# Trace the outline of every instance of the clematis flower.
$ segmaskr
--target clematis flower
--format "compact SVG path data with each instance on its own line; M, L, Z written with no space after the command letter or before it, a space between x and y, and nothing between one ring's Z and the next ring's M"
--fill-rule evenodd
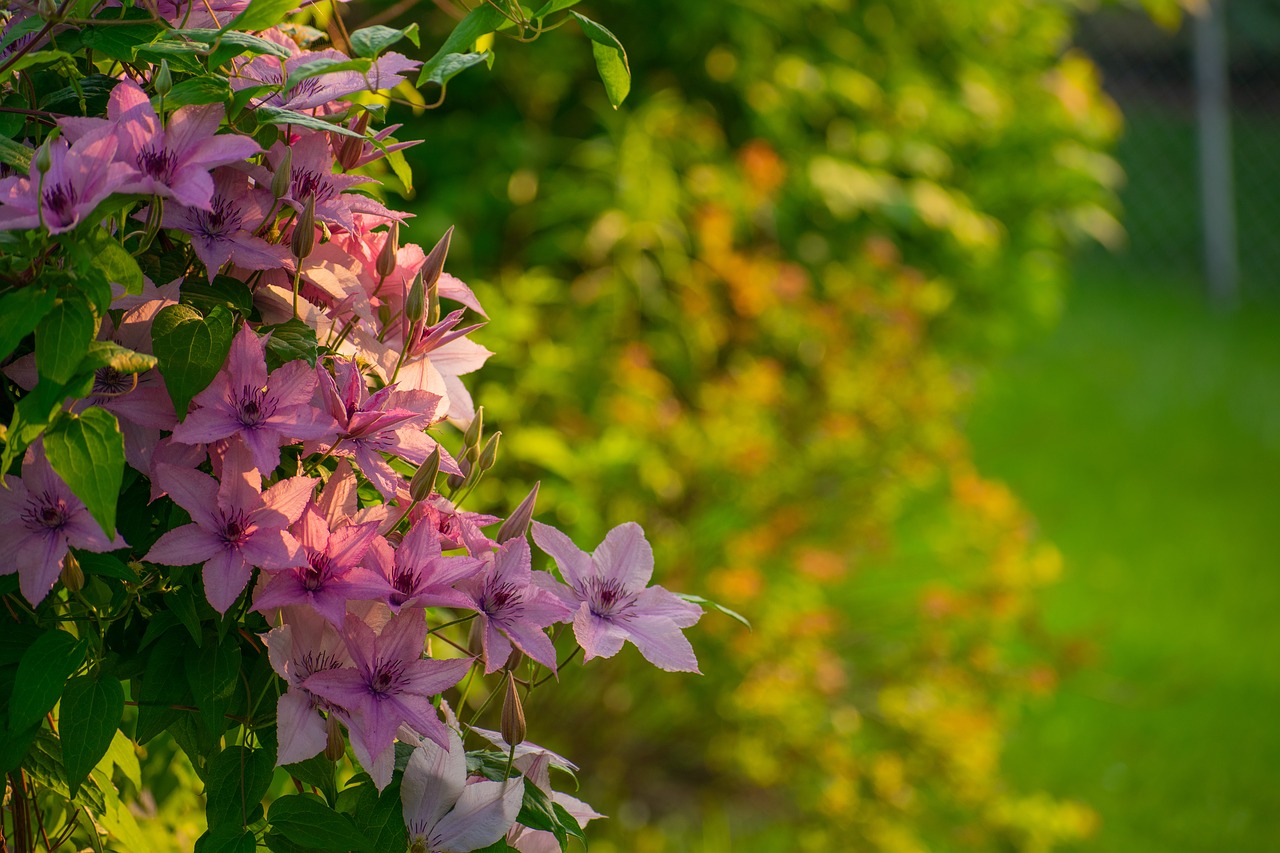
M264 105L300 111L330 107L343 97L358 92L375 92L394 88L406 79L404 74L417 69L421 63L394 52L388 52L374 60L370 69L363 73L352 69L330 72L308 77L284 92L275 91L300 67L320 60L351 61L349 57L332 48L316 51L304 50L277 30L268 30L262 36L288 49L294 54L282 63L274 56L260 55L239 64L230 80L233 89L238 90L254 86L267 85L273 88L251 100L253 107Z
M61 119L60 124L67 135L74 139L102 133L113 133L118 140L115 159L136 171L121 191L158 195L173 199L186 206L210 210L215 187L209 171L215 167L242 162L260 152L258 144L250 138L236 134L217 134L225 112L222 105L185 106L177 110L162 124L145 92L133 80L125 79L114 87L108 99L108 119L72 117Z
M405 770L401 788L401 797L410 845L413 851L437 851L441 853L463 853L489 847L503 837L515 822L520 810L524 792L524 778L495 781L488 780L468 782L466 756L460 736L449 728L446 744L424 743L414 751Z
M286 680L289 689L277 700L278 744L277 766L299 762L315 756L325 748L327 741L326 723L320 712L337 713L335 708L302 686L312 673L351 665L344 641L336 628L308 607L290 607L285 612L283 624L264 635L270 662L276 673Z
M132 173L129 166L113 161L117 152L117 140L113 135L100 134L80 140L70 147L64 139L55 140L49 145L50 165L48 172L42 175L37 165L38 157L33 157L28 177L14 176L0 180L0 231L46 228L54 235L71 231L103 201L116 192L124 192Z
M308 606L336 626L341 626L345 617L347 601L353 599L372 599L381 592L380 578L360 566L366 552L378 534L378 524L374 522L346 526L332 532L318 507L313 503L307 505L292 531L302 548L307 565L277 572L255 596L253 609L264 612L293 605Z
M551 624L570 621L574 611L549 590L557 584L546 572L532 572L530 547L524 537L517 537L500 546L496 553L487 550L483 557L486 567L485 572L457 582L457 589L470 599L467 608L478 613L486 675L503 666L511 653L513 645L554 672L556 668L556 649L544 630ZM535 576L542 576L541 583L535 581Z
M344 641L355 666L315 672L302 683L306 689L345 710L351 742L363 766L369 767L393 745L398 728L403 724L436 743L447 743L448 732L430 698L456 685L466 674L471 662L465 659L422 660L427 628L423 609L406 610L388 620L379 633L354 614L347 614L343 630Z
M264 222L270 207L270 198L266 191L250 187L248 177L236 168L223 167L213 173L214 191L207 208L175 205L165 208L162 221L163 227L178 229L190 235L192 248L205 267L210 282L225 264L232 261L239 267L249 270L293 269L293 260L284 246L268 243L253 232Z
M311 496L316 481L303 476L280 481L263 494L260 490L261 474L252 463L250 451L239 441L229 445L222 461L221 483L204 473L157 462L153 475L162 489L192 517L192 523L166 532L143 558L152 563L180 566L203 563L204 586L209 603L220 613L226 613L249 582L252 567L280 570L307 565L304 552L287 528L298 519Z
M196 28L221 27L227 24L248 6L250 0L156 0L156 8L160 16L178 28Z
M195 409L172 432L174 440L189 444L214 441L239 436L252 453L255 466L262 472L270 473L280 464L280 445L296 439L315 439L331 434L336 426L330 417L310 405L316 382L316 373L305 361L297 360L285 364L268 376L265 358L265 343L246 324L233 341L227 362L209 386L194 398Z
M27 449L20 478L5 474L5 489L0 489L0 539L4 544L6 556L0 563L0 575L18 573L21 593L33 606L38 605L53 587L59 576L63 560L70 546L93 552L106 552L127 546L118 533L110 541L85 506L54 471L45 456L42 440Z
M554 791L551 786L549 770L559 756L535 746L525 755L516 759L514 764L522 772L528 784L532 784L549 797L553 803L565 809L581 827L591 820L605 818L584 802L564 793ZM561 848L553 832L534 829L515 823L507 833L507 845L523 853L560 853Z
M443 557L441 543L433 525L419 522L405 536L399 547L394 550L382 539L373 540L368 552L367 564L377 572L384 586L381 598L396 612L403 608L432 607L471 608L472 597L453 588L455 584L479 572L484 564L478 559L460 556Z
M561 531L537 521L533 522L534 542L555 560L569 588L557 585L556 592L574 611L574 634L588 661L595 657L613 657L627 640L633 643L649 662L667 671L699 672L692 646L680 631L698 622L702 609L659 586L647 586L653 571L653 554L640 526L632 522L613 528L590 556L581 550Z

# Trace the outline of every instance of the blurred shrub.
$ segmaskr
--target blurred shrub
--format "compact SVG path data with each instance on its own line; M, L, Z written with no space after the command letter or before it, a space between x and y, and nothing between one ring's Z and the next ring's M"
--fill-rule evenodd
M597 537L620 520L640 519L650 532L671 587L705 594L749 615L754 632L710 614L695 638L706 678L651 679L638 657L613 662L617 679L550 721L531 714L531 737L567 751L614 789L582 793L630 832L650 814L726 812L743 839L782 827L780 850L1005 848L1043 850L1091 831L1088 808L1018 791L1000 772L1000 751L1010 714L1026 696L1052 689L1056 676L1035 628L1035 591L1057 572L1056 552L1038 540L1013 495L974 472L960 429L971 374L1026 330L1053 318L1060 298L1064 248L1077 237L1113 238L1117 227L1107 208L1115 167L1103 152L1118 125L1086 59L1067 50L1072 11L1062 3L1015 0L794 0L637 0L596 4L592 14L621 36L629 51L637 89L620 112L575 97L592 89L589 49L555 44L497 53L502 105L484 103L485 79L458 78L450 86L469 87L443 123L425 119L427 144L410 153L420 177L424 234L459 224L451 269L492 279L480 288L494 321L481 335L498 354L476 381L490 421L505 429L503 462L544 483L539 511Z

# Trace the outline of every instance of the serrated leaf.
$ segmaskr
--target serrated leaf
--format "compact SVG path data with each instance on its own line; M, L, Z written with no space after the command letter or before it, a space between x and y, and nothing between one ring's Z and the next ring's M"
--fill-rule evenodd
M540 19L546 16L562 10L567 9L578 4L582 0L551 0L532 15L536 19Z
M421 86L428 82L437 84L443 87L455 76L465 70L487 60L491 54L486 52L446 55L437 63L429 75L420 78L418 86Z
M689 602L703 606L709 606L727 615L743 624L750 630L752 629L751 623L742 615L724 606L703 597L695 595L679 593L674 593L677 597Z
M255 32L264 30L282 22L287 15L297 7L297 0L252 0L247 7L218 32L224 34L230 31L246 31Z
M74 376L96 333L94 316L86 300L80 293L66 293L40 321L36 328L36 359L39 375L57 383L66 383Z
M91 407L78 414L64 413L45 434L44 447L51 465L98 522L110 540L115 540L117 504L122 483L125 462L123 436L115 415L99 407Z
M82 784L97 763L106 753L118 729L124 710L124 690L119 680L107 673L97 677L83 676L73 678L67 682L62 694L59 728L61 735L63 758L70 793L73 798Z
M361 787L357 808L351 816L358 829L371 841L374 851L393 850L403 850L407 845L407 841L400 790L400 782L398 779L380 793L371 782Z
M189 662L189 641L184 632L170 630L163 633L156 642L148 657L141 687L137 694L138 708L136 738L137 744L143 744L167 728L181 715L191 712L178 710L171 706L190 703L190 691L187 685L186 673Z
M422 67L417 83L419 87L431 79L437 68L449 55L466 53L482 35L509 27L512 22L501 12L491 5L485 4L477 7L459 22L440 48Z
M190 105L221 104L231 97L231 88L227 78L217 75L204 75L184 80L174 85L171 91L165 97L163 102L167 111ZM158 96L152 100L155 105L160 105Z
M205 726L215 734L220 734L228 727L224 716L229 709L240 674L241 654L235 634L230 634L219 643L208 642L201 650L195 665L187 669L187 678Z
M233 333L232 315L222 307L216 307L205 317L191 307L181 304L166 306L156 315L152 328L152 342L166 386L180 420L184 419L192 399L209 385L225 362L230 349Z
M295 126L363 139L362 135L351 130L338 122L332 122L309 114L272 106L263 105L256 108L254 114L260 123L277 126Z
M282 768L292 776L305 784L320 789L327 801L331 804L336 803L337 793L335 778L335 763L326 758L322 753L306 760L285 766Z
M268 812L268 819L274 832L295 843L311 849L339 853L350 851L373 851L370 839L359 830L348 816L333 810L317 798L307 795L289 795L281 798L272 803Z
M372 67L372 60L364 58L344 59L326 57L307 62L296 67L289 75L282 87L283 92L288 93L304 80L330 73L334 73L342 71L355 71L364 74Z
M569 13L577 20L584 33L592 42L592 48L598 71L609 99L614 108L618 108L628 95L631 83L631 76L625 49L615 35L603 26L576 12Z
M39 323L55 306L56 295L53 291L31 286L0 296L0 362L4 361L14 350L23 338L34 331Z
M219 753L209 763L206 783L206 816L211 831L226 826L244 827L270 786L275 761L267 750L252 750L242 746L231 746Z
M305 360L312 368L316 364L318 349L318 342L315 329L299 319L291 319L284 323L263 327L264 332L269 330L271 334L266 343L266 357L269 368L273 370L284 364L294 360Z
M418 23L411 23L408 27L399 30L381 25L359 29L350 34L350 41L352 48L357 56L375 58L383 51L404 38L408 38L415 46L419 46L418 31Z
M138 580L137 574L122 560L108 553L101 554L73 549L83 571L88 574L134 582Z
M39 722L55 705L68 679L83 662L87 647L87 640L77 640L68 633L56 630L43 633L26 651L19 665L9 709L9 730L15 732L22 731Z

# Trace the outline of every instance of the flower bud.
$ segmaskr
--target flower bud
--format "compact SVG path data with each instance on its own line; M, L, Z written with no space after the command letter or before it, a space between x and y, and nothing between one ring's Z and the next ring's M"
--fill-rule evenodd
M78 560L69 550L63 558L60 578L65 587L72 592L76 592L83 588L85 581L85 575Z
M428 254L422 269L422 274L425 284L429 288L436 283L441 275L450 244L453 231L452 225Z
M325 758L331 761L339 761L345 753L345 743L336 715L332 714L328 715L326 732L327 738L324 753Z
M364 153L365 141L364 137L370 121L370 112L364 111L350 130L361 135L358 137L344 136L343 141L338 153L337 161L345 173L357 167Z
M507 677L506 692L501 717L501 733L504 740L510 746L515 746L523 742L527 733L525 716L513 674L508 670Z
M427 290L428 307L427 312L427 326L433 326L439 322L441 317L441 309L439 299L439 284L438 279L431 283Z
M172 91L173 85L173 81L170 69L166 59L162 59L159 69L156 74L153 82L156 93L162 98L166 96Z
M483 629L480 619L473 619L470 624L467 646L469 654L474 657L480 657L483 653L483 639L482 641Z
M421 320L425 312L425 306L424 302L425 290L421 273L419 272L415 277L408 291L405 301L405 315L410 324L415 324Z
M482 472L490 470L496 462L500 437L502 433L500 431L493 434L485 445L479 457L479 467Z
M474 418L464 433L464 448L469 450L470 448L478 447L483 436L483 426L484 410L482 405L477 410Z
M289 194L292 181L292 147L285 147L283 156L272 177L271 190L273 198L277 202Z
M397 255L399 247L399 230L400 226L398 222L392 221L384 244L376 260L375 271L381 278L387 278L395 272L397 265Z
M434 489L439 471L441 459L441 453L439 445L437 445L412 478L409 489L411 498L415 501L423 501L430 497Z
M466 458L458 459L459 466L463 473L461 474L449 474L446 479L446 483L451 490L455 491L463 486L471 469L471 464Z
M35 154L34 160L37 170L42 174L46 174L51 168L51 145L55 137L51 134L37 150Z
M516 538L521 538L526 535L532 518L540 485L540 482L536 482L532 490L509 517L501 524L495 540L501 544Z
M37 7L37 14L44 20L49 23L59 23L66 17L61 13L59 5L55 0L38 0Z
M304 260L312 254L315 244L315 194L308 196L303 212L297 219L290 243L292 254L300 261Z
M392 318L391 313L391 309L389 305L385 303L378 306L378 318L380 325L384 328L390 324Z

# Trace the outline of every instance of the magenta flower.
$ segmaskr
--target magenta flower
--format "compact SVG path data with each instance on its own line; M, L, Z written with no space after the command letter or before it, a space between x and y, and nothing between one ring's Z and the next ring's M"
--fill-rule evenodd
M0 180L0 230L31 230L44 227L54 236L72 230L103 201L116 192L125 192L132 170L122 163L113 162L117 152L117 140L113 135L97 134L80 140L70 147L62 138L50 144L50 169L43 177L38 170L37 158L33 158L28 177L11 177Z
M223 458L221 483L204 473L158 462L152 476L173 500L191 515L193 522L163 534L144 558L148 562L176 566L202 564L206 596L218 613L225 613L248 584L253 567L278 570L307 565L303 550L288 529L299 517L311 496L316 480L297 476L277 483L264 493L260 492L261 474L253 465L248 449L240 442L232 442Z
M315 756L325 748L327 740L327 728L320 711L335 712L331 705L302 687L304 681L316 672L350 666L345 644L335 627L307 607L291 607L286 610L284 624L263 635L272 667L289 685L278 701L278 748L277 765L292 764Z
M284 246L268 243L253 232L265 221L270 207L270 196L266 191L250 187L247 175L237 169L225 167L213 172L214 191L208 207L169 206L165 209L162 223L164 227L178 229L190 235L192 248L205 267L210 282L228 261L246 270L293 269L293 260Z
M405 770L400 791L410 846L415 850L428 850L443 853L463 853L489 847L502 838L513 825L520 811L524 793L524 778L501 781L484 780L468 783L467 762L461 738L455 730L447 729L447 744L424 743L415 749Z
M470 596L453 588L454 584L476 574L485 566L481 560L460 556L445 557L442 553L441 542L433 525L419 522L405 536L399 547L393 551L383 539L374 540L367 554L367 564L378 572L384 587L380 599L386 601L394 612L402 608L445 607L471 609L472 601Z
M239 436L252 452L254 465L267 475L279 465L281 445L297 439L316 439L332 434L336 426L330 417L310 405L316 382L316 373L306 362L298 360L287 363L268 376L265 358L265 343L246 324L234 339L227 362L209 386L194 398L195 409L172 431L173 439L185 443L209 442Z
M467 608L478 613L486 675L503 666L511 653L513 644L528 656L555 672L556 666L556 650L545 630L549 625L573 619L573 609L562 602L551 590L557 582L545 572L531 572L531 548L522 536L503 544L495 554L490 551L484 555L486 569L483 573L458 582L456 587L470 598Z
M458 684L470 667L469 659L422 660L427 627L422 609L412 609L392 617L378 633L354 614L347 614L342 634L355 667L326 670L312 674L302 683L306 689L345 710L351 742L364 766L368 767L393 744L398 728L403 724L437 743L447 743L448 731L440 719L431 698Z
M433 493L430 497L413 507L409 517L412 524L428 524L434 529L444 550L451 550L465 546L475 552L474 543L488 542L480 528L502 521L499 517L485 514L459 510L444 496Z
M292 531L302 547L306 565L278 572L255 594L253 609L264 612L293 605L307 605L337 627L343 624L348 600L375 599L382 591L381 579L360 566L371 543L378 536L378 524L374 522L346 526L332 532L317 506L308 504Z
M265 105L301 111L330 106L347 95L364 91L371 92L392 89L406 79L403 74L417 69L421 64L398 53L389 52L376 59L367 73L349 70L326 73L304 79L285 92L272 91L250 101L254 106ZM275 56L260 55L241 64L229 81L235 90L266 84L274 88L282 85L290 75L300 67L324 58L343 62L351 59L337 50L303 51L297 44L275 32L269 31L263 35L295 53L282 64Z
M588 660L597 657L611 657L620 651L625 641L631 641L648 661L667 671L699 672L693 649L680 630L698 622L702 609L659 586L647 587L654 567L652 551L639 524L629 523L613 528L590 556L576 547L566 535L550 526L533 521L533 538L540 548L554 558L569 589L557 585L556 590L566 604L575 609L574 633Z
M121 191L158 195L171 198L186 206L210 209L215 186L209 173L214 167L243 162L261 150L251 138L234 134L216 134L225 112L221 105L186 106L177 110L162 124L144 91L133 80L125 79L115 86L108 99L108 119L70 117L60 120L64 131L74 139L104 131L113 132L119 141L115 159L136 171Z
M249 0L156 0L156 8L160 16L176 27L183 28L217 28L227 24L248 6Z
M114 541L109 539L84 505L54 471L45 456L41 440L28 448L23 462L21 479L11 475L4 476L5 489L0 489L0 540L4 543L5 557L0 563L0 575L18 572L21 593L34 607L44 599L59 577L63 560L70 546L94 552L106 552L127 546L117 532Z

